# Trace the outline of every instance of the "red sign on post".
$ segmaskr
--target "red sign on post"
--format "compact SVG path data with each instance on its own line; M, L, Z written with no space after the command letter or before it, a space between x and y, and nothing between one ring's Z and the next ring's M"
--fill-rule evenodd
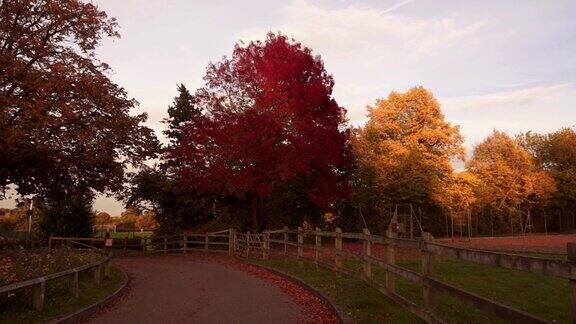
M113 239L106 239L105 242L105 247L112 247L113 243Z

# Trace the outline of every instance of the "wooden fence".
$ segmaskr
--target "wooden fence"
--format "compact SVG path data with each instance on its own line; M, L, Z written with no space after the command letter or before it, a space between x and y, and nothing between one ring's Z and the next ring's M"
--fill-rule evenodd
M233 253L233 245L229 243L234 241L234 229L224 230L224 231L204 233L198 233L186 232L178 234L159 236L136 238L126 238L112 239L112 246L105 247L106 239L99 238L59 237L51 237L49 240L49 249L61 246L65 246L73 248L105 249L123 252L125 254L129 251L145 254L176 252L186 253L190 251L216 252Z
M20 290L27 289L31 289L31 301L34 308L39 311L42 311L45 301L46 284L50 281L64 277L70 277L70 290L72 295L76 298L78 298L80 294L79 283L79 274L84 271L92 270L93 272L94 280L97 285L101 284L102 271L104 273L104 277L108 278L110 274L110 256L104 256L102 259L93 263L56 273L51 274L33 279L28 280L7 285L0 287L0 295L11 293Z
M361 233L343 233L339 228L332 232L321 231L318 227L314 230L291 230L285 228L280 230L266 231L261 235L263 252L261 257L266 258L276 250L269 247L271 243L281 247L284 255L289 255L290 247L295 247L297 258L309 258L316 264L351 275L357 275L357 273L344 268L342 262L345 257L359 260L362 264L361 278L380 291L424 320L433 323L444 322L434 311L437 292L441 292L469 304L486 313L514 323L546 323L547 321L525 312L467 291L434 278L434 259L438 256L450 257L490 266L529 272L568 279L572 290L572 318L576 323L576 243L568 243L568 261L554 260L460 248L435 243L431 235L423 232L423 238L416 240L397 238L394 232L388 232L386 236L373 235L366 229ZM402 248L415 248L419 250L422 258L422 271L418 272L396 265L396 251ZM422 286L423 305L420 306L396 293L396 280L399 276L409 281ZM343 239L355 240L362 243L362 253L342 249ZM386 275L384 282L373 280L372 267L381 267ZM373 256L372 251L375 244L384 245L383 259ZM333 259L328 261L321 257L321 252L332 252ZM322 245L322 240L330 240L330 246ZM312 254L303 252L312 250Z

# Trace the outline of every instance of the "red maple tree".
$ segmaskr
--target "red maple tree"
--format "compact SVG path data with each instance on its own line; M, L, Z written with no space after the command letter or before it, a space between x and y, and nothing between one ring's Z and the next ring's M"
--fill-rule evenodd
M347 194L347 183L343 172L348 165L348 131L345 127L345 110L332 98L333 77L327 73L320 57L312 55L311 50L284 36L270 33L265 41L236 45L232 56L209 66L205 77L206 85L197 91L197 105L203 110L203 114L186 123L182 143L174 152L175 158L181 161L183 178L202 188L234 195L252 202L252 229L258 230L257 213L258 200L268 198L277 183L305 176L309 198L322 210L328 210L337 199Z

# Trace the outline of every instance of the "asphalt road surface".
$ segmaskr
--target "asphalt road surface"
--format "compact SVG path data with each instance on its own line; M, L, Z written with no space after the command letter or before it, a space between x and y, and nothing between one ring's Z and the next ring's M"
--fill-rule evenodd
M113 305L91 319L88 323L292 323L301 322L305 312L301 306L294 302L291 296L272 284L220 262L210 262L194 256L155 256L153 257L144 257L122 258L114 260L114 265L124 269L131 279L128 291Z

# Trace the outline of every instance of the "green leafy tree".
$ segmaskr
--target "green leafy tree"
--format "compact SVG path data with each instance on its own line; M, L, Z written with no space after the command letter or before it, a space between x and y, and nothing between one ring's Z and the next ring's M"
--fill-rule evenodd
M44 216L42 219L41 228L45 237L52 235L74 237L89 237L92 233L92 226L96 215L92 209L92 199L90 196L74 195L70 195L54 201L48 201L45 203Z

